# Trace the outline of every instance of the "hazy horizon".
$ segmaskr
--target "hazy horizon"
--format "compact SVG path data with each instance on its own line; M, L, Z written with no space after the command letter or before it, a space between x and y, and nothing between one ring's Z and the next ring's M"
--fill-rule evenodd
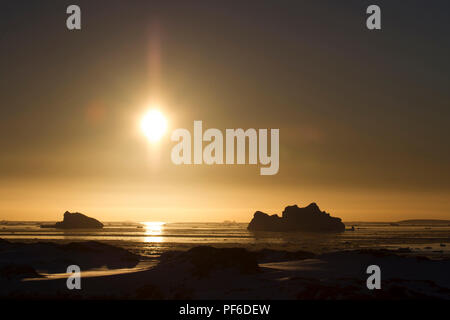
M133 220L131 219L105 220L98 216L94 216L86 212L81 212L86 215L97 219L105 223L141 223L150 222L173 223L224 223L228 222L237 223L249 223L253 216L254 212L248 215L248 220L223 219L217 217L213 220L189 220L188 215L185 220L175 220L153 219ZM427 220L450 221L450 219L440 218L435 218L427 216L422 217L418 216L414 218L408 218L406 214L405 217L400 219L384 220L362 220L354 219L350 220L342 219L344 223L356 223L360 222L365 223L388 223L404 221L411 220ZM65 211L56 214L53 219L38 219L26 220L4 219L0 220L0 221L19 222L37 222L55 222L63 220L63 214ZM281 211L277 212L273 211L264 212L271 215L276 214L281 217L283 208ZM75 210L65 210L71 212L79 212ZM332 216L336 216L335 214L331 214ZM323 208L320 209L324 210Z

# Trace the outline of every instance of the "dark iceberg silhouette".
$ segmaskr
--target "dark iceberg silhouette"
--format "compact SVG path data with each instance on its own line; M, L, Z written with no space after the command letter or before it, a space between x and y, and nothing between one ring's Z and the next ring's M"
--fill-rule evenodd
M79 228L88 229L99 229L103 228L103 224L99 221L93 218L87 216L81 213L75 212L77 213L72 213L65 211L63 221L57 223L53 225L41 225L41 228L50 228L73 229L81 229Z
M341 232L345 231L345 227L340 218L332 217L324 211L320 210L316 203L312 203L304 208L299 208L297 205L287 206L282 213L282 218L275 214L271 215L258 211L256 211L252 220L248 226L248 230L259 231L275 231L279 232L296 231L319 232Z

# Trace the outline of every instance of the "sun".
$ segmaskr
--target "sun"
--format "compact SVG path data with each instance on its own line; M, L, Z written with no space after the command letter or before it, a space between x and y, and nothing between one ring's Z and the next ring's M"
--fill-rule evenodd
M167 119L160 111L156 109L152 109L146 113L143 117L141 121L141 129L144 134L150 142L155 142L160 140L167 130Z

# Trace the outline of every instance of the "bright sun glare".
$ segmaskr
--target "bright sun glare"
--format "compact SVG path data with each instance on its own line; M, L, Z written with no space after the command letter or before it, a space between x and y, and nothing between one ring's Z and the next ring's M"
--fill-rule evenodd
M152 109L145 114L141 121L141 128L146 137L152 142L159 141L165 133L167 129L167 121L164 115L158 110Z

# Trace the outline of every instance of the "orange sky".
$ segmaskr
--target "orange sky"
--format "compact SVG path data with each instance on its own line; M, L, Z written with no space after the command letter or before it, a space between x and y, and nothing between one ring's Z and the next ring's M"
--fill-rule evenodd
M391 31L368 35L353 7L325 10L317 4L296 4L295 8L266 6L262 1L257 11L244 4L179 4L177 8L163 3L150 5L143 1L129 5L118 3L105 9L90 1L82 6L89 13L80 32L72 33L60 27L59 9L51 6L38 11L7 8L0 19L6 23L15 17L23 22L5 30L0 51L0 70L9 76L0 78L2 96L0 120L0 220L60 220L64 211L78 211L105 221L249 221L256 210L279 214L288 205L315 202L324 210L345 220L388 221L417 218L450 219L449 82L449 57L448 33L436 32L445 18L438 11L412 39L408 15L390 22ZM192 129L194 120L202 120L205 129L250 128L280 128L280 170L276 176L259 176L259 166L175 166L170 160L170 132L176 128ZM153 102L157 102L168 120L169 130L157 146L151 146L140 130L139 121ZM46 22L36 29L30 21Z

